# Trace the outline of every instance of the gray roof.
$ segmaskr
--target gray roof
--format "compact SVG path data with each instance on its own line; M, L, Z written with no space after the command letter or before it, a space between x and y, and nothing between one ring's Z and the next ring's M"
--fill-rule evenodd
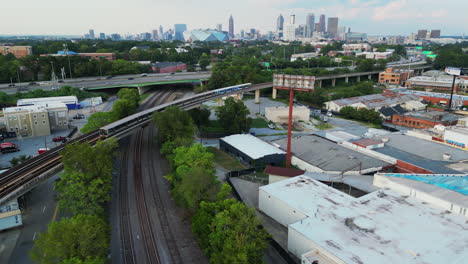
M362 162L361 170L363 170L391 165L388 163L337 144L327 139L314 135L308 135L306 136L293 137L291 145L292 147L292 154L298 158L308 163L325 171L343 171L361 162ZM272 142L280 145L281 149L286 150L287 139L282 139ZM349 171L359 171L359 168L355 168Z
M225 137L220 139L255 160L261 158L265 156L276 154L285 154L284 151L256 137L249 134L236 134L238 135L233 135Z

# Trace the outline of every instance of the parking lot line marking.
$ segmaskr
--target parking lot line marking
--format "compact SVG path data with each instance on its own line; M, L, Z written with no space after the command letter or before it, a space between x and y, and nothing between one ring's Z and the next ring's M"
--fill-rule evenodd
M35 240L37 233L35 232L34 231L33 240Z
M54 222L56 218L58 211L59 206L57 205L54 212L53 219L52 217L52 222Z
M45 212L46 206L44 206L43 210L43 214Z

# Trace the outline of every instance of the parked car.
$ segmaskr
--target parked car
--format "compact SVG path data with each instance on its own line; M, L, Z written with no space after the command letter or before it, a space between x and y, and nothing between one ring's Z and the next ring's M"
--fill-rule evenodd
M85 118L84 114L78 114L80 113L76 114L73 116L73 119L84 119Z
M326 114L328 117L332 117L332 113L331 112L327 112Z
M19 147L15 144L10 142L5 142L7 143L0 143L0 152L4 153L15 152L20 151Z
M67 140L67 138L62 136L59 136L55 137L51 140L54 142L66 142Z
M47 148L39 148L37 152L39 154L41 154L51 149Z
M30 82L29 85L37 85L37 83L35 82Z
M9 84L8 87L14 87L16 85L14 84Z

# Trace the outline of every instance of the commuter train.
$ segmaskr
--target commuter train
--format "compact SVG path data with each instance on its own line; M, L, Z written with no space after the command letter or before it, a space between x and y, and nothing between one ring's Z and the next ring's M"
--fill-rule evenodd
M177 106L185 110L191 109L207 101L221 97L223 95L227 95L242 91L247 88L251 87L251 83L245 83L247 84L242 84L219 89L205 92L187 98L183 98L164 104L145 110L122 119L107 125L100 128L100 136L104 138L112 136L117 136L125 133L133 129L138 126L144 126L151 121L153 113L157 111L161 111L170 106Z

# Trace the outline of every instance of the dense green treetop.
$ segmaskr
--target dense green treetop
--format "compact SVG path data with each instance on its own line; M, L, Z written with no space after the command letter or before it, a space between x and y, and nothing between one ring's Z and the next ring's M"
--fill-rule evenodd
M219 122L223 128L225 132L234 133L239 133L248 132L251 124L251 120L248 116L250 112L248 108L244 104L241 100L236 100L232 97L228 97L224 102L224 105L216 109L216 113Z

